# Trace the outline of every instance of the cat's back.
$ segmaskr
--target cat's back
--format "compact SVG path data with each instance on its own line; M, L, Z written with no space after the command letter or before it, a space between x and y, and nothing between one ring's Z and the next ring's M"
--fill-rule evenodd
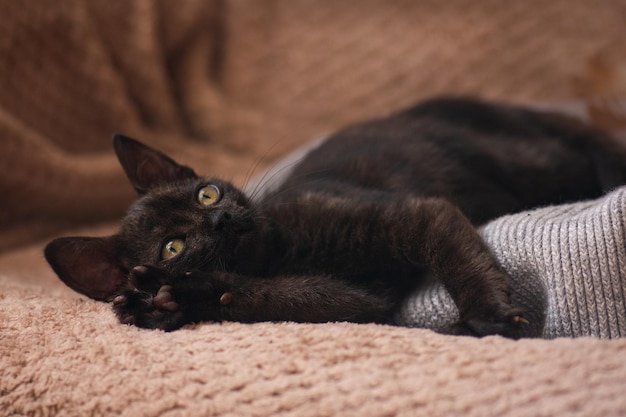
M598 196L602 191L591 150L601 146L600 134L570 119L511 106L496 105L469 99L438 99L425 102L388 117L351 126L332 136L299 163L276 194L288 198L303 192L321 192L357 198L373 195L398 195L410 193L419 196L440 196L450 199L478 223L502 214L535 206Z

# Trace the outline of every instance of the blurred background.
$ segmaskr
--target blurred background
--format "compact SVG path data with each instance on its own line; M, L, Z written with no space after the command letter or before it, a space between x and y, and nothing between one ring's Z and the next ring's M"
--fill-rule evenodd
M260 171L287 152L316 137L363 118L379 116L434 95L472 95L509 102L581 109L610 130L624 121L610 111L626 93L626 0L550 0L503 1L499 0L263 0L170 0L122 1L100 0L31 0L24 2L0 0L0 237L0 252L8 253L50 237L120 218L134 195L114 157L111 146L112 133L121 132L170 153L202 174L223 176L240 184L256 163Z

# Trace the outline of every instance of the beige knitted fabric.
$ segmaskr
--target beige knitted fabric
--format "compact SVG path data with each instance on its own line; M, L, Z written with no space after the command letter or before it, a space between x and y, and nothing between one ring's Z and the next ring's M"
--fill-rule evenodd
M621 188L597 200L544 208L503 217L489 223L482 230L482 234L511 280L513 303L526 309L530 325L526 326L524 336L545 338L591 336L609 339L626 336L626 194L626 188ZM407 300L396 318L400 324L442 330L458 319L458 310L442 285L434 281Z

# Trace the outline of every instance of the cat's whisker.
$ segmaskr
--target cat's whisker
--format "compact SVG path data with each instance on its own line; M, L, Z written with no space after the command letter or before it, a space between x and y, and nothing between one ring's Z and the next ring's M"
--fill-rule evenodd
M277 204L272 201L276 198L295 189L302 188L303 185L308 185L313 184L320 181L325 178L317 178L306 181L300 182L293 186L289 187L283 188L274 194L272 195L272 199L265 199L260 201L257 206L259 208L264 208L268 203ZM310 174L303 174L303 175L295 177L293 178L298 179ZM292 202L288 202L294 204L298 204L297 200ZM318 172L322 172L325 170L320 170Z
M266 217L258 217L254 219L262 220L266 220L265 221L269 220L289 233L293 233L293 229L290 228L285 225L277 220L272 218Z
M300 150L292 152L289 156L277 161L269 167L255 185L254 189L248 193L247 190L248 183L247 182L244 191L251 196L249 197L253 200L266 189L267 185L272 183L275 177L298 164L309 155L311 151L318 147L322 140L323 139L318 139L313 141ZM293 159L293 161L288 163L284 162L289 159ZM284 165L279 168L275 168L283 163Z
M221 270L222 271L226 271L226 264L223 258L221 257L222 256L218 257L218 264Z
M299 163L304 159L304 155L303 157L299 158L293 162L279 168L279 169L274 170L280 163L280 161L275 162L263 175L258 181L254 188L250 194L250 199L254 200L265 188L276 176L293 167Z
M267 159L272 150L276 148L281 141L282 140L277 140L268 148L264 154L257 158L256 162L251 165L247 172L242 185L242 189L246 189L250 180L253 176L255 172L261 164L263 162Z
M263 155L256 160L247 171L242 184L241 189L244 190L246 189L255 172L258 168L266 156L264 155Z

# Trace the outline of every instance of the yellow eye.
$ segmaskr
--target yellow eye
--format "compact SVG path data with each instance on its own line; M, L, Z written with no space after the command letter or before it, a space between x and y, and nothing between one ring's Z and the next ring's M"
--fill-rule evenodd
M185 243L180 239L172 239L165 244L162 249L161 256L163 260L171 259L179 254L183 251L185 247Z
M197 198L201 205L205 206L209 206L215 204L220 198L220 192L219 188L213 185L208 185L201 188L198 192Z

